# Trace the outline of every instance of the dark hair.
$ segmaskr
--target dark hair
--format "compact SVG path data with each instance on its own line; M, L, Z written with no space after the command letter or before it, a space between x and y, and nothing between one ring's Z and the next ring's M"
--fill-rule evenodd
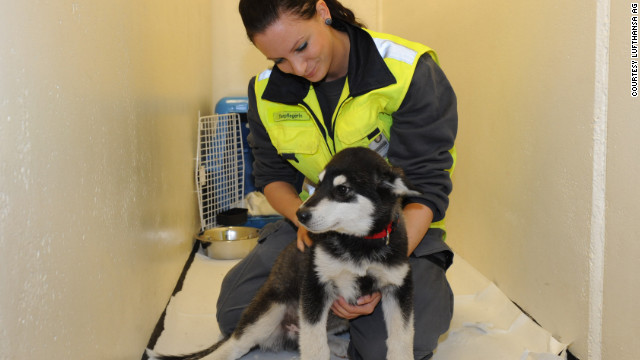
M252 40L255 35L264 31L279 18L282 13L291 13L297 15L302 19L311 19L316 13L316 5L319 0L240 0L239 7L240 14L249 39ZM356 19L354 13L349 9L345 7L337 0L324 0L333 18L361 27L365 26Z

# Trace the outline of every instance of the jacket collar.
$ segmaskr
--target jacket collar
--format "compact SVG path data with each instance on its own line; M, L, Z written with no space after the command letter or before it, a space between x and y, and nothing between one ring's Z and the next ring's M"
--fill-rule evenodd
M347 76L351 96L359 96L371 91L391 85L396 83L396 79L387 66L380 54L370 34L361 28L335 19L333 26L338 30L347 32L350 40L350 52ZM298 104L307 96L311 83L305 78L282 72L278 67L274 65L267 86L261 99L287 104Z

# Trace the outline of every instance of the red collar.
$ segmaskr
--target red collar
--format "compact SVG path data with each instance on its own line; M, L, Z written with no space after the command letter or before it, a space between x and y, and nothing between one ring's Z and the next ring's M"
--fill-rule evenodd
M389 236L393 229L393 222L392 220L383 231L374 234L369 236L365 236L364 238L367 239L373 239L371 240L380 239L386 239L386 243L388 246L389 240Z

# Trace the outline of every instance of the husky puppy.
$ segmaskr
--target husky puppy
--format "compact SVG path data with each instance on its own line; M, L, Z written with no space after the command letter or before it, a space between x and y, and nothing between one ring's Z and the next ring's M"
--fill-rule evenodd
M320 182L314 193L298 210L297 215L300 224L309 230L313 245L303 253L298 250L294 242L284 249L276 261L268 279L245 310L237 327L231 335L206 349L192 354L179 356L164 356L147 349L147 354L153 359L198 359L211 354L207 359L235 360L257 346L265 350L299 349L303 360L329 360L328 334L346 331L349 322L334 315L330 310L332 303L340 296L354 305L358 297L378 291L382 294L381 304L388 333L387 346L387 360L413 360L413 340L414 336L411 271L407 255L408 248L406 231L403 222L400 200L403 196L418 194L408 188L401 170L390 165L375 152L366 148L348 148L336 154L319 176Z

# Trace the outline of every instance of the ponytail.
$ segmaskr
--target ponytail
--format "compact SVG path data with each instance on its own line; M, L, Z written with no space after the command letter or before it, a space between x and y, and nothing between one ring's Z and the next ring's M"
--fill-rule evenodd
M364 27L364 24L359 21L355 16L352 10L343 6L338 0L324 0L328 7L331 14L332 18L336 18L344 22L360 27Z

